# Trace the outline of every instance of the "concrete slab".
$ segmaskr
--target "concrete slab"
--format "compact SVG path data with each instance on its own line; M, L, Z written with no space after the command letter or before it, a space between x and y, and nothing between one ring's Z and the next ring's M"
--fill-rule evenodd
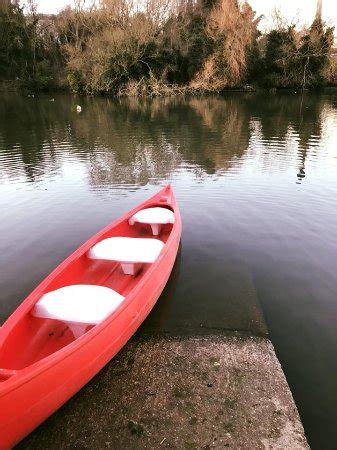
M193 449L227 448L254 449L304 449L308 447L294 401L272 345L268 339L259 337L210 336L174 338L153 337L146 340L134 339L79 393L19 445L20 449L58 449L81 448L143 449L166 448Z

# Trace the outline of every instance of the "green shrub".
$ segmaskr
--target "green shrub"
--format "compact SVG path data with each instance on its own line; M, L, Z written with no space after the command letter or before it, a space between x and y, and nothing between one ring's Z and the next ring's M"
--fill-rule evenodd
M80 93L83 91L83 87L81 81L80 82L80 77L77 73L71 72L67 74L67 81L68 81L71 92L76 93L74 94Z

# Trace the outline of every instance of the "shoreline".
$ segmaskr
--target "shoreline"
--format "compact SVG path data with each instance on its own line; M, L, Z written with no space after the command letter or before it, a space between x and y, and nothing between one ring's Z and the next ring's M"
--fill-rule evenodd
M280 88L273 87L269 88L258 87L249 85L222 89L221 91L215 91L191 89L187 86L176 86L180 89L170 91L168 90L163 93L153 94L118 95L115 93L94 93L90 94L81 92L75 93L68 88L60 87L52 87L41 90L35 90L27 87L19 80L0 80L0 93L8 93L31 94L37 95L42 94L65 94L76 97L89 97L122 99L127 98L138 98L142 99L165 98L200 97L221 96L230 93L250 93L254 94L265 93L269 94L290 93L319 93L337 90L337 85L330 85L313 88L290 87Z

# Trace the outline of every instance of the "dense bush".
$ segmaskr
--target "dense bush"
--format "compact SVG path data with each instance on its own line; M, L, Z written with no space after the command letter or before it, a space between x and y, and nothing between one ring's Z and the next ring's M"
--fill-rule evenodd
M241 85L245 81L247 74L247 64L255 42L258 33L257 31L258 19L255 19L255 13L246 1L241 6L238 0L220 0L210 9L206 22L206 33L211 42L210 46L211 50L205 59L200 70L197 75L192 81L192 85L206 90L215 91L220 91L225 88Z
M237 0L131 0L98 0L85 8L85 0L75 0L73 8L68 7L55 16L37 15L34 0L27 0L29 8L24 10L17 1L3 0L0 6L0 79L18 79L33 89L44 89L54 85L66 85L74 93L129 95L159 95L190 91L219 92L226 88L239 87L247 83L269 87L315 87L336 81L336 72L331 63L331 51L333 43L333 29L325 26L318 16L309 29L298 30L295 26L288 26L279 23L271 32L261 36L258 27L259 20L248 3Z
M26 18L23 13L23 9L17 3L5 2L0 5L0 79L9 79L20 78L24 76L32 70L33 53L32 42L33 34L32 25L27 24Z
M296 31L294 25L284 29L272 30L266 37L266 48L264 57L261 60L262 84L271 87L316 87L324 85L328 81L331 68L331 51L333 43L333 29L324 26L320 19L316 19L309 29L301 32Z
M4 0L0 5L0 79L5 80L19 80L23 86L39 90L50 87L53 83L54 75L56 71L56 66L60 64L61 60L61 55L55 32L51 33L49 25L44 19L36 15L33 8L30 15L25 15L23 9L18 2L12 2Z
M64 28L60 34L69 36L76 22L79 29L91 30L91 33L80 33L72 40L61 38L65 43L64 48L67 55L67 64L71 80L76 80L75 91L80 86L88 93L108 93L125 92L126 85L134 86L145 78L148 82L160 80L164 84L185 84L197 90L219 91L225 88L240 85L246 77L248 58L256 40L258 22L252 9L246 2L242 6L238 0L203 1L180 3L179 9L175 7L175 2L152 3L140 12L133 12L130 3L119 0L119 8L109 2L105 2L103 8L79 13L68 10L68 30Z
M313 23L308 32L301 40L301 45L299 49L299 56L301 79L303 87L312 86L320 86L326 83L329 77L329 72L331 68L331 53L334 39L333 28L329 27L324 27L324 25L320 19L316 19Z

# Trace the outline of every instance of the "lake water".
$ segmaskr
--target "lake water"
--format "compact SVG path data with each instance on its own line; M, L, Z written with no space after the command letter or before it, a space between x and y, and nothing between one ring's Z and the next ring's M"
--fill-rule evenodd
M239 328L246 297L254 296L261 305L271 337L296 401L312 448L317 449L337 448L337 118L337 92L317 94L229 94L224 97L119 101L103 98L76 98L64 95L32 97L11 95L0 97L0 323L4 321L36 284L58 263L93 233L156 191L167 182L172 182L181 209L183 224L182 246L174 273L162 300L144 326L168 333L197 333L202 329L211 332ZM82 105L82 113L76 113L76 104Z

